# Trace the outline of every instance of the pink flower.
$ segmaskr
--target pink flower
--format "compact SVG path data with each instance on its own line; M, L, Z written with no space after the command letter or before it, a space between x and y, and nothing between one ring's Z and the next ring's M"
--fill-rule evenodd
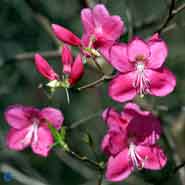
M145 94L149 94L155 96L165 96L172 92L176 85L176 79L174 75L167 68L163 66L163 64L168 54L168 50L166 45L164 41L160 38L157 33L146 42L137 37L132 40L128 45L124 44L116 45L112 47L110 57L111 64L120 72L115 79L112 80L109 87L109 94L115 101L122 102L127 101L133 99L138 93L141 97Z
M59 85L66 85L67 87L75 84L82 76L84 72L84 68L81 57L79 54L73 62L73 59L72 54L70 49L65 45L64 44L62 51L62 56L63 70L63 74L65 74L67 75L67 79L65 79L65 83L63 83L63 79L60 84L60 82L59 76L48 63L40 54L36 54L35 57L35 62L36 68L38 71L40 73L46 78L50 81L58 81L59 83L55 83L54 85L56 84L56 86ZM51 83L50 84L51 86Z
M13 105L8 108L5 112L5 118L7 122L11 127L10 131L8 132L6 140L8 148L13 149L11 150L21 151L30 145L34 153L40 155L44 157L48 156L48 154L51 148L54 141L53 142L53 137L48 127L48 123L52 124L56 129L60 129L63 123L64 119L63 115L60 110L50 107L44 108L40 110L36 108L32 107L28 107L21 105Z
M106 176L108 180L113 181L120 181L128 177L134 169L134 168L141 169L143 168L153 170L158 170L165 166L167 159L165 155L160 147L156 145L156 141L160 138L161 133L161 129L159 120L151 113L146 111L141 110L138 105L131 103L127 103L125 109L120 113L116 112L113 108L109 108L104 111L103 116L104 121L106 122L109 129L103 140L102 145L102 149L109 157L107 165Z
M83 49L81 50L88 55L98 55L98 51L100 51L103 55L107 56L110 48L121 35L124 31L124 24L119 16L111 16L105 6L101 4L97 4L92 10L88 8L83 9L81 12L81 19L83 26L83 32L82 39L80 39L70 31L63 27L58 25L54 24L52 26L53 31L58 39L66 43L71 45L78 46Z

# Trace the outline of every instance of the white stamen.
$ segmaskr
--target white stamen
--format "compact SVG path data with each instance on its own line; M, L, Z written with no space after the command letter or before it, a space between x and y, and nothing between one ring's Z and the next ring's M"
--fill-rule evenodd
M129 148L129 155L134 166L135 167L138 169L142 169L144 166L145 159L141 159L143 158L136 152L136 145L135 144L131 142Z
M145 70L145 66L144 62L137 62L136 64L136 68L137 72L135 81L133 83L133 87L136 88L137 91L141 97L142 97L150 91L150 83L146 76L145 72L144 68Z
M34 123L30 126L26 135L21 142L22 142L23 145L28 145L31 141L33 137L33 142L34 144L37 143L38 139L38 127L39 121L36 119L34 119L33 122Z

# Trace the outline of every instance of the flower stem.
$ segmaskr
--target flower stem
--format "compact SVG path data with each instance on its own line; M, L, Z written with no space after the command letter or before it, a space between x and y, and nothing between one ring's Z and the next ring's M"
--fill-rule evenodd
M111 76L107 75L103 75L101 78L95 81L85 85L78 88L78 91L86 90L85 89L94 87L106 80L110 80L114 78L114 76L110 75Z

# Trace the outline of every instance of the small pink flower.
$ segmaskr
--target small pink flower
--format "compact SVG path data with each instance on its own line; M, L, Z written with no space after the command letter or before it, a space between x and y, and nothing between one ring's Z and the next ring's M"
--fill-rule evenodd
M110 48L121 35L124 31L124 24L119 16L111 16L105 6L101 4L97 4L92 10L88 8L83 9L81 12L81 19L83 26L83 32L82 39L80 39L70 31L63 27L58 25L54 24L52 26L53 31L58 39L70 45L77 46L83 49L81 50L88 55L97 55L99 50L106 58L107 56Z
M53 137L48 127L48 123L52 124L56 129L60 129L63 123L64 119L63 115L60 110L50 107L44 108L40 110L36 108L32 107L28 107L21 105L13 105L8 108L5 112L5 118L7 122L11 127L10 131L8 132L6 140L8 148L13 149L11 150L21 151L30 145L34 153L40 155L44 157L47 157L50 150L54 141L53 142Z
M74 85L82 76L84 72L84 68L82 60L80 55L79 54L73 62L73 59L72 54L70 49L65 45L64 44L62 51L62 56L63 70L63 74L66 74L67 76L67 83L69 83L69 86ZM40 73L46 78L50 81L60 81L59 76L48 63L40 54L36 54L35 57L35 62L36 68L38 71ZM57 84L55 85L61 85L59 84L55 83ZM63 84L62 82L61 84Z
M124 32L125 30L124 24L120 17L121 16L111 16L105 6L101 4L97 4L92 10L88 8L86 8L81 11L81 19L83 26L83 30L82 43L85 47L89 47L90 44L92 48L97 49L106 57L108 52L110 48L119 38Z
M149 112L141 110L137 105L132 103L128 103L125 108L121 113L116 112L113 108L109 108L104 111L103 116L104 121L106 121L109 129L103 140L102 145L102 149L109 157L107 165L106 176L108 180L113 181L120 181L128 177L134 169L134 168L141 169L143 168L153 170L158 170L165 166L167 158L160 147L156 145L156 141L160 138L161 132L160 121Z
M120 72L115 79L112 80L109 87L109 95L115 100L119 102L127 101L133 99L138 93L141 97L145 94L149 94L155 96L165 96L172 92L176 85L176 79L174 75L165 67L163 65L168 54L168 50L166 45L164 41L160 38L157 33L146 42L137 37L132 40L128 45L124 44L116 45L112 47L110 57L111 64Z

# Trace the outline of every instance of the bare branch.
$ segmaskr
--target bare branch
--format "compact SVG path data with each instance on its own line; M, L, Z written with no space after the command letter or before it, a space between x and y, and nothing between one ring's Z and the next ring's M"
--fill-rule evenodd
M171 3L169 10L169 12L165 20L156 32L161 33L167 32L165 31L169 29L166 29L171 20L179 13L185 9L185 3L184 3L175 9L175 0L172 0Z
M78 88L79 92L80 91L90 88L94 87L103 82L107 80L110 80L114 78L114 76L103 75L101 78L95 81L93 81L93 82Z

